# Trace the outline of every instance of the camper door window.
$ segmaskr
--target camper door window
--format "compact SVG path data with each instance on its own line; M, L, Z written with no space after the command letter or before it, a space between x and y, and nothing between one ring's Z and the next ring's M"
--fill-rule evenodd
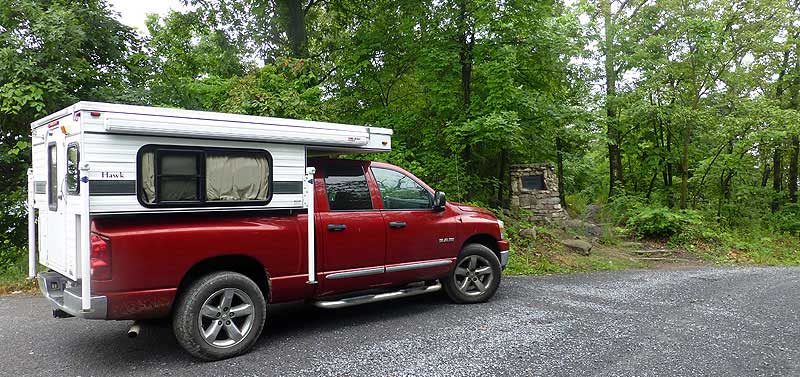
M57 150L57 146L54 142L48 145L48 199L49 209L55 212L58 208L58 189L57 166L58 159Z
M209 148L193 148L158 146L145 146L139 151L138 166L138 193L140 202L146 206L188 206L201 205L214 206L267 204L271 197L271 171L272 161L270 156L265 150L252 150Z
M67 148L67 168L66 185L68 194L73 195L79 194L79 171L78 166L80 161L78 143L70 143Z

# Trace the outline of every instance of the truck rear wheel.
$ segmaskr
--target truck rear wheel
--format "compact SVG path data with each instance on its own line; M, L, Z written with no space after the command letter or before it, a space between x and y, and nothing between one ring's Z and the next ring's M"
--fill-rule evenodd
M195 281L184 290L179 298L173 316L173 331L180 345L193 356L206 360L219 360L235 356L246 352L254 345L263 329L266 315L266 301L259 287L250 279L244 275L234 272L225 271L209 274Z
M449 298L456 303L478 303L487 301L494 295L499 286L502 271L499 260L492 250L482 244L468 244L463 248L455 265L446 278L442 279L442 285Z

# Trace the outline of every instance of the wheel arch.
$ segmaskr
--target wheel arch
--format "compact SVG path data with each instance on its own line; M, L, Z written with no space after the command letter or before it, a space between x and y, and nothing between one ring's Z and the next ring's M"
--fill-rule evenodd
M185 273L178 286L176 298L193 282L199 278L208 274L219 271L230 271L240 273L254 281L261 290L267 303L270 303L271 293L271 287L269 274L265 267L257 260L251 256L243 255L224 255L207 258L196 263Z
M482 233L472 235L465 240L461 247L462 251L465 246L472 244L479 244L488 247L497 257L499 261L501 257L499 248L497 242L498 240L493 236L489 234Z

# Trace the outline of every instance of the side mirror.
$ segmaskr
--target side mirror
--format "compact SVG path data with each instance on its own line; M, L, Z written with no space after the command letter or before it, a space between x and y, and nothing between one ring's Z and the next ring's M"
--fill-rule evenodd
M434 194L433 197L433 209L437 211L440 211L444 210L446 199L445 193L437 190Z

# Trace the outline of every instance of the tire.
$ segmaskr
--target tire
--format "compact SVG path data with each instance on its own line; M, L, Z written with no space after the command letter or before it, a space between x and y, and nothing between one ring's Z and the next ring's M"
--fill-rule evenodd
M263 329L266 316L266 301L259 287L250 279L244 275L229 271L222 271L203 276L192 283L179 296L173 316L173 330L178 343L193 356L205 360L218 360L232 357L247 352L257 341ZM208 336L208 341L204 335L204 330Z
M498 259L492 250L482 244L468 244L461 251L455 265L449 272L447 277L442 279L443 288L450 300L459 304L468 304L485 302L495 295L500 283L502 270Z

